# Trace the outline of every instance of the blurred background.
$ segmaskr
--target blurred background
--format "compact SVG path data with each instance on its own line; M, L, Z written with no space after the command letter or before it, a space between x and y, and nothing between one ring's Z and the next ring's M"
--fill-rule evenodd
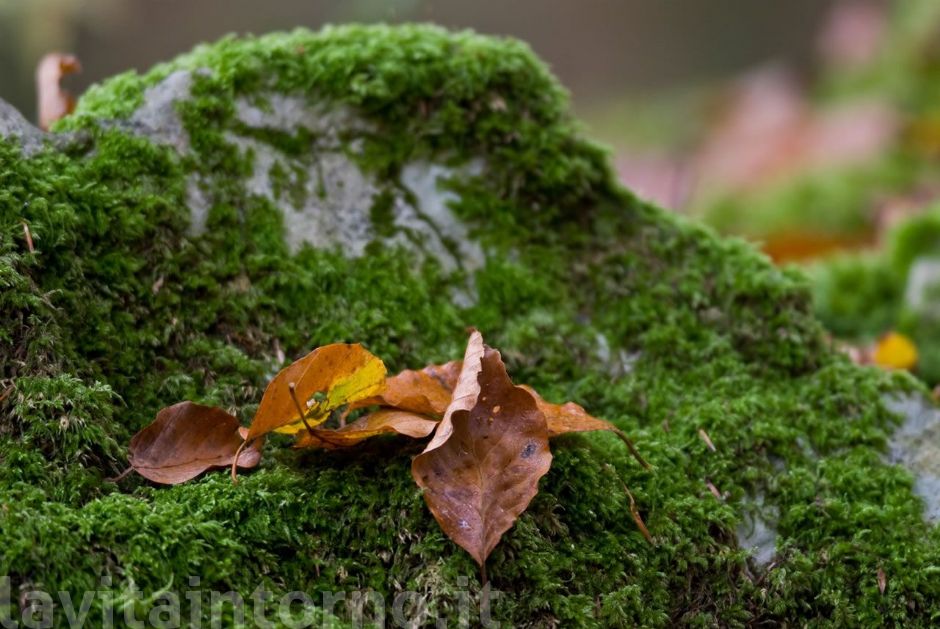
M773 58L807 69L811 64L815 32L832 3L827 0L789 0L777 3L757 3L750 0L687 0L667 2L652 0L473 0L223 0L0 0L0 95L25 111L33 109L33 72L40 57L51 49L73 52L83 61L84 73L72 82L78 89L129 68L144 70L203 41L210 41L230 32L259 33L302 26L316 28L326 23L428 21L454 28L469 28L486 33L515 36L528 42L573 92L576 103L587 108L634 93L728 76Z
M0 0L0 95L34 120L36 105L35 69L41 57L52 50L73 53L81 60L82 73L64 78L64 85L79 95L89 84L130 69L141 70L230 32L256 33L329 23L424 21L524 39L547 62L571 92L574 109L589 135L610 147L619 177L639 195L726 233L749 239L779 265L799 265L813 296L816 311L837 344L859 361L910 370L933 386L940 377L940 0L789 0L780 3L749 0L475 0Z

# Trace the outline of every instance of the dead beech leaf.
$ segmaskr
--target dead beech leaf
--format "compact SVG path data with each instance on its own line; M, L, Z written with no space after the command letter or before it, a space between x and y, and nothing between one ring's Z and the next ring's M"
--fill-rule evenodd
M773 233L764 238L761 248L775 263L779 265L784 263L806 261L827 256L839 251L861 250L873 247L876 243L876 234L869 232L846 235L834 235L823 233L795 230L791 231Z
M529 391L513 385L498 352L483 345L479 332L473 332L453 399L431 443L413 460L412 475L424 494L428 506L446 534L469 553L481 567L485 579L485 560L504 534L514 523L538 491L538 481L548 470L552 461L545 418Z
M632 455L643 467L649 470L650 466L641 456L630 439L624 432L609 422L592 416L582 407L576 403L554 404L546 401L531 387L527 385L519 385L531 394L535 400L540 411L545 415L548 431L550 438L573 432L608 431L614 433L626 444Z
M405 370L387 379L385 389L378 395L361 400L350 405L350 410L376 405L389 407L421 414L440 416L445 412L451 400L461 366L461 361L452 361L442 365L430 365L420 370Z
M187 481L212 468L225 468L234 465L250 469L258 464L261 457L260 447L262 442L257 440L251 447L238 452L242 444L241 427L237 419L221 409L185 401L163 409L157 415L154 421L135 435L129 444L129 461L132 469L153 482L164 484L178 484Z
M384 433L394 433L418 439L429 436L437 425L437 421L417 413L395 409L381 409L338 429L315 429L298 433L294 448L335 449L353 446L371 437Z
M36 75L39 127L44 130L48 130L51 124L71 113L75 107L75 98L67 91L62 88L60 82L63 77L81 71L81 65L76 56L70 54L56 53L49 53L43 57L37 67Z
M331 344L316 349L279 372L267 387L248 432L247 441L253 440L271 431L293 434L308 426L312 427L325 421L332 411L342 406L378 394L385 385L385 367L382 361L358 344ZM320 397L316 400L310 400L316 395Z
M459 411L470 411L475 405L480 392L480 383L478 378L482 368L482 361L485 351L485 346L480 332L473 330L467 345L464 357L460 364L460 371L454 384L452 398L445 412L442 420L436 429L432 438L424 452L426 453L444 444L449 438L453 430L452 419L453 413Z

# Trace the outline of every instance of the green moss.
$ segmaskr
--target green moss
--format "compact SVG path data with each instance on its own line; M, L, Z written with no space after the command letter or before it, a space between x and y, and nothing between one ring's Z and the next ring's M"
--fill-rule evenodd
M883 198L902 194L916 185L922 170L898 151L891 151L870 163L830 169L799 176L793 180L781 182L751 193L744 193L715 200L702 209L703 218L722 232L746 235L754 239L781 233L803 232L840 235L865 235L873 230L873 220L878 204Z
M127 73L91 90L60 128L88 131L92 147L25 158L8 141L0 144L0 386L14 388L0 405L1 574L10 574L15 584L81 592L109 575L121 588L133 583L148 593L184 588L188 575L199 574L203 589L235 590L247 596L262 583L278 594L371 588L388 595L408 588L426 595L431 610L457 611L465 576L475 598L480 589L472 559L443 536L409 477L410 458L419 446L383 438L351 454L293 453L272 439L261 468L233 486L224 474L211 474L180 487L156 488L133 476L118 485L103 481L126 463L120 447L163 406L186 398L235 408L247 422L282 349L289 359L325 342L361 341L395 370L459 357L468 325L477 325L503 355L513 376L555 400L572 399L631 433L656 471L643 472L610 434L569 437L554 443L555 461L531 507L496 549L489 563L498 619L519 626L739 625L765 623L867 623L877 618L924 626L940 612L935 577L940 539L922 520L908 473L884 463L879 454L893 422L880 397L910 384L853 365L827 348L802 277L775 269L742 242L724 241L638 201L615 184L603 151L579 137L562 89L523 44L431 27L342 27L224 41L194 51L141 77ZM487 263L472 276L480 299L468 308L454 304L451 289L468 275L376 241L361 259L307 247L292 256L283 240L281 209L243 189L252 161L225 141L237 99L274 91L348 107L377 129L355 158L385 186L394 186L402 166L419 158L458 165L479 157L484 172L449 184L456 210L487 249ZM191 99L179 107L194 153L185 158L99 121L130 116L146 89L176 69L198 69ZM781 512L778 564L764 576L755 575L734 535L747 501L760 493ZM194 172L218 182L202 237L187 236L186 180ZM647 544L633 523L622 481L629 486L657 543ZM283 150L300 151L312 138L287 135L260 139ZM877 568L890 573L885 595L877 591ZM22 220L29 225L37 251L25 247ZM697 435L706 429L718 448L712 453ZM379 224L389 225L380 203L371 209ZM726 493L717 501L706 482Z
M827 327L840 338L859 343L870 343L887 331L896 330L908 335L917 345L919 358L916 374L930 384L940 382L940 324L936 312L940 287L929 285L923 287L923 303L915 309L905 298L912 266L916 261L940 259L940 212L936 207L928 209L901 222L887 233L883 251L842 255L817 263L810 269L816 312Z

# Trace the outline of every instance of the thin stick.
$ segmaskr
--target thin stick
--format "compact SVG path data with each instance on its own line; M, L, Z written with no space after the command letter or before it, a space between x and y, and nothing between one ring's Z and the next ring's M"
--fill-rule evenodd
M24 219L21 223L23 228L24 234L28 249L30 253L34 253L35 251L30 229L28 224Z
M134 470L134 466L130 466L125 470L115 477L105 479L106 482L116 483L124 479L128 474Z
M647 470L652 469L651 465L643 459L628 436L622 431L615 428L614 432L627 446L633 457Z
M704 441L707 446L712 452L716 452L717 450L711 439L707 432L703 429L699 429L698 432L699 437Z
M480 565L480 571L482 584L480 594L480 608L481 616L484 614L491 615L490 602L490 589L486 571L485 562Z
M307 421L306 414L296 394L296 386L294 382L288 383L290 395L300 416L301 420L309 433L313 434L313 429Z
M620 476L616 474L613 468L610 464L603 465L620 483L630 501L630 511L636 525L648 543L656 545L640 514L633 496L626 484Z
M654 544L653 539L644 522L639 512L632 494L624 482L621 480L624 489L630 500L630 508L631 514L639 530L644 537L650 544Z

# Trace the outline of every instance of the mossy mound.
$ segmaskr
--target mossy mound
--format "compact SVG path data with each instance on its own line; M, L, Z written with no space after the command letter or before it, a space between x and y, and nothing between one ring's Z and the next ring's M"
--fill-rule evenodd
M631 434L655 471L641 470L615 438L601 434L560 439L539 495L489 559L496 618L520 626L742 625L752 623L927 624L940 613L940 534L926 523L908 471L883 463L882 451L894 419L881 403L884 394L913 386L911 381L854 366L826 345L801 276L775 269L743 242L724 240L644 204L616 185L603 151L579 137L562 90L524 44L413 26L340 28L220 41L141 76L125 74L89 91L53 146L26 158L15 140L0 141L0 462L0 574L10 575L14 589L97 590L107 575L118 590L134 585L149 594L182 590L194 574L202 589L250 593L261 584L275 593L375 590L388 596L407 589L424 595L431 612L456 613L467 578L474 597L479 589L474 562L442 534L409 476L410 457L419 449L398 439L381 439L352 454L294 453L271 439L262 466L234 486L223 473L160 489L138 479L107 482L126 465L125 445L159 408L185 398L235 409L247 422L281 351L290 359L329 341L361 341L393 370L457 358L472 324L502 351L511 374L556 401L573 399ZM331 211L365 215L369 243L353 255L337 240L311 246L296 218ZM364 174L371 206L337 208L330 178L310 184L322 152L342 156ZM328 128L277 126L278 96L308 99L311 108L352 113ZM434 196L416 194L406 174L422 162L448 169L436 182L453 217L427 216ZM749 561L750 524L767 520L776 537L770 565ZM656 541L648 545L634 525L622 481L629 486ZM151 91L171 79L187 84L184 97L162 108ZM442 244L428 247L428 231L404 220L414 210ZM257 171L263 151L275 151L265 173ZM176 114L185 135L150 122L172 123ZM698 430L707 430L718 451L709 451Z

